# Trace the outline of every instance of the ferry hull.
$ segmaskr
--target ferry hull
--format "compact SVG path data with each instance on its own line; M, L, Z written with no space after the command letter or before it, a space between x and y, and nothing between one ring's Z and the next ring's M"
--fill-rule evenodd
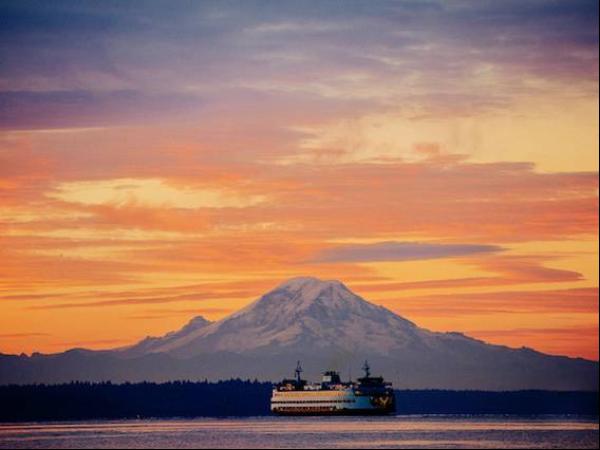
M350 409L342 410L344 409L325 410L303 409L297 409L295 410L290 410L286 411L278 410L272 410L272 414L279 416L380 416L391 415L395 413L395 410L367 409Z
M276 415L294 416L307 415L388 415L395 412L395 403L393 393L368 396L356 396L352 390L333 391L293 392L288 393L274 392L271 401L271 412Z

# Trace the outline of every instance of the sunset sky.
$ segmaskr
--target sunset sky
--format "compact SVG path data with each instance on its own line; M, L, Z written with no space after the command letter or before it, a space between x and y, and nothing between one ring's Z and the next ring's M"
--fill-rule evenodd
M0 353L58 352L74 347L111 348L177 329L197 314L214 321L244 306L285 279L301 275L339 279L358 294L434 331L459 331L488 342L598 360L598 1L364 1L145 1L0 1Z

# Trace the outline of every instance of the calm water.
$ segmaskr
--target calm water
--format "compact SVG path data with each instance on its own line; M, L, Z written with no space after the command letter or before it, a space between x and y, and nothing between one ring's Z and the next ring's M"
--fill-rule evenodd
M228 419L96 421L43 424L0 424L0 448L137 448L142 447L165 448L268 448L279 447L356 448L524 448L599 448L599 428L596 419L557 417L529 418L430 416L398 416L381 418L252 418Z

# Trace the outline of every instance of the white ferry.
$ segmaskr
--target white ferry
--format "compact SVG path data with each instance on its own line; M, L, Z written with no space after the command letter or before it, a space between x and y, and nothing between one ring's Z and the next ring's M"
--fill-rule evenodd
M355 381L342 382L338 373L334 371L328 371L323 374L321 383L310 384L301 378L302 368L298 361L294 379L285 379L273 388L271 400L271 410L274 414L281 415L379 415L395 413L394 392L391 383L385 382L383 377L371 377L369 363L365 361L363 368L365 376Z

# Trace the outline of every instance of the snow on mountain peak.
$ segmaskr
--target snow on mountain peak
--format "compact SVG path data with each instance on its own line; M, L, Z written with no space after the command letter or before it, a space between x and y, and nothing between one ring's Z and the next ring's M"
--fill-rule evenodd
M282 291L291 295L287 296L294 302L296 307L303 304L308 305L321 298L326 298L330 300L348 298L355 296L344 284L336 280L322 280L312 277L297 277L289 280L281 284L271 291L263 296L262 300L272 295Z
M307 289L315 288L319 287L322 288L334 285L339 286L343 286L343 283L337 280L322 280L318 278L314 277L296 277L288 280L280 284L276 289L300 290Z

